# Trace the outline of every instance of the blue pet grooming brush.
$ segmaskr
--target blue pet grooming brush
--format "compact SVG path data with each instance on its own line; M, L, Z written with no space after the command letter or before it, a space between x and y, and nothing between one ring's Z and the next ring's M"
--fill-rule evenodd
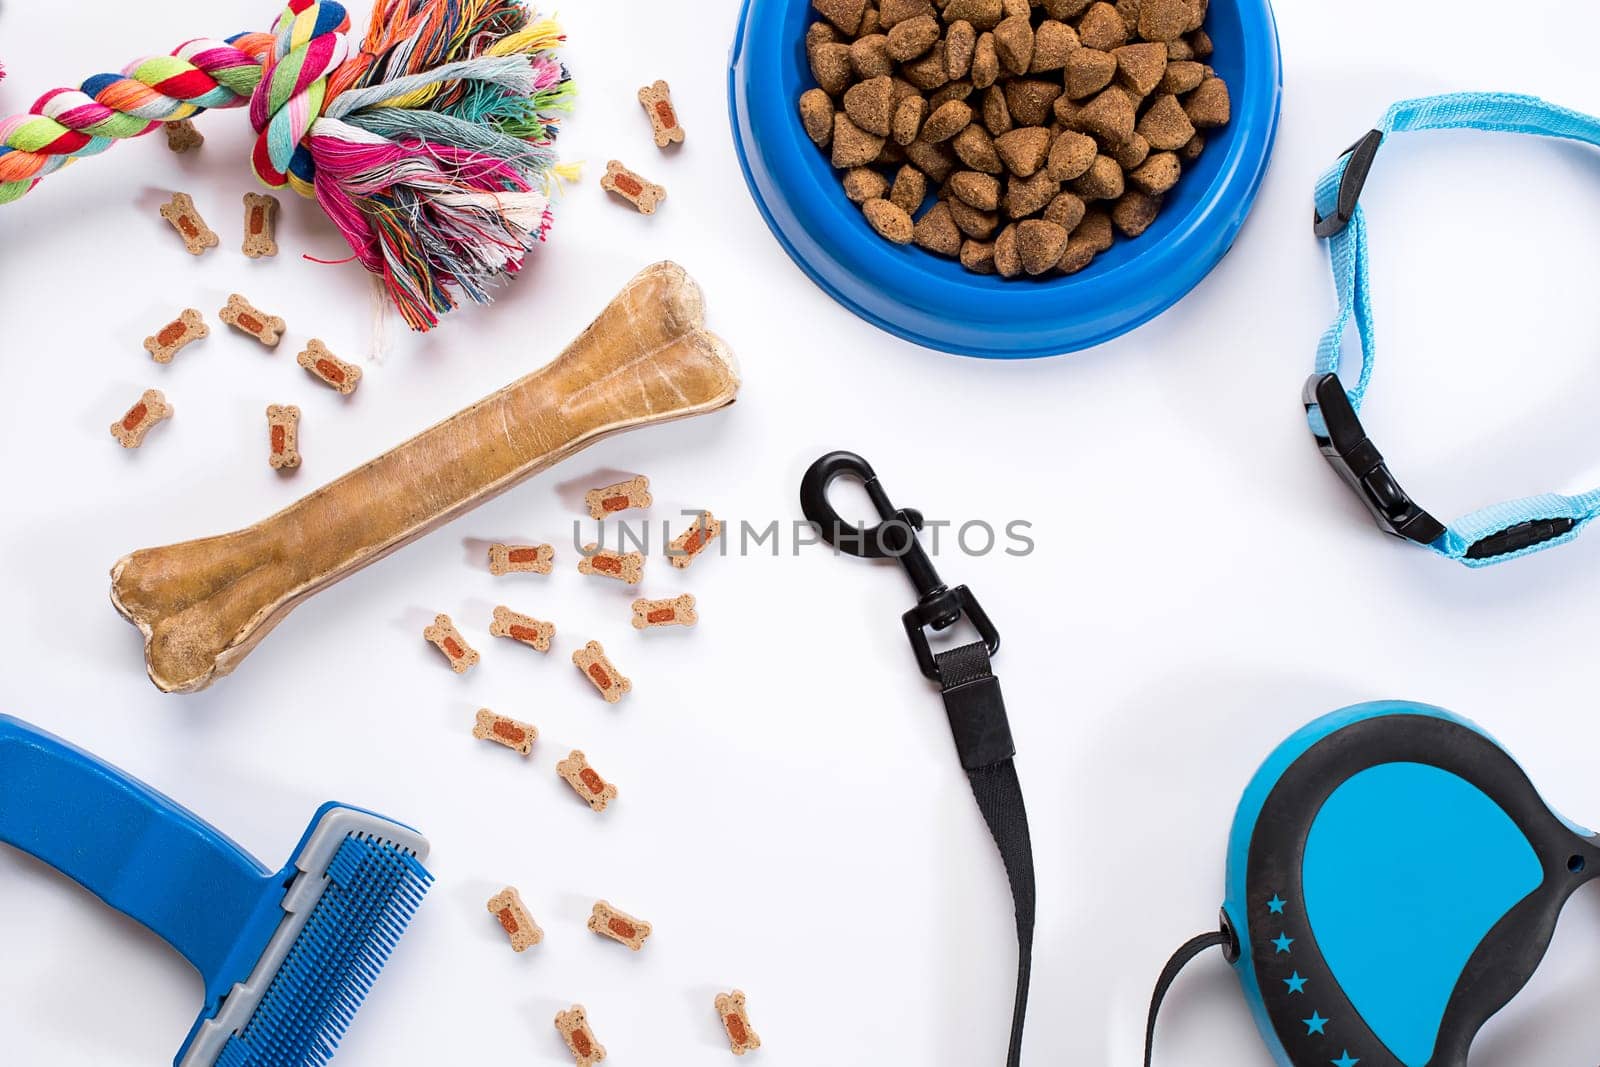
M1437 708L1402 701L1358 705L1322 718L1293 735L1270 756L1244 792L1230 838L1222 931L1196 938L1180 949L1161 976L1150 1011L1146 1059L1161 999L1183 965L1207 947L1222 947L1236 970L1264 1040L1282 1067L1461 1067L1481 1026L1523 988L1544 956L1561 910L1576 888L1600 874L1600 839L1549 810L1515 760L1476 726ZM1452 872L1447 889L1441 881L1441 863Z
M416 831L372 813L331 803L320 807L286 867L274 873L180 805L82 751L15 718L0 716L0 839L46 862L163 937L199 970L205 983L205 1005L174 1061L180 1067L300 1067L326 1063L429 886L431 877L423 866L429 845Z

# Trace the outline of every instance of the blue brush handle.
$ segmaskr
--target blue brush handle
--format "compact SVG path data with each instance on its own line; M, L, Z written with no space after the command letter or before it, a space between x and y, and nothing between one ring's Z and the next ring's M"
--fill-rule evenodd
M40 859L90 890L112 907L143 923L182 953L205 976L209 1001L251 948L241 944L241 934L283 891L278 879L232 841L177 803L85 752L18 719L0 715L0 840Z

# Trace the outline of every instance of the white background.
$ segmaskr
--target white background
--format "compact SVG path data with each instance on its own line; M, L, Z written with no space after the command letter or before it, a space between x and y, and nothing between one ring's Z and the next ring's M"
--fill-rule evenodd
M274 866L283 862L317 803L335 797L409 819L432 837L438 884L350 1034L340 1064L564 1062L552 1014L580 1000L617 1065L726 1063L711 997L728 986L746 989L768 1065L998 1062L1012 997L1013 939L1005 880L952 752L938 696L917 675L897 617L913 600L900 572L807 550L647 570L646 594L694 590L704 617L697 631L636 634L627 626L629 592L579 578L570 545L578 492L616 470L651 475L660 521L691 505L759 524L797 519L796 484L811 458L840 446L868 455L898 503L952 519L1031 520L1038 551L1028 557L941 555L942 571L976 590L1006 636L1000 660L1032 816L1041 898L1029 1060L1135 1065L1147 995L1170 948L1214 921L1232 807L1260 758L1303 721L1356 700L1401 696L1450 706L1494 730L1563 811L1600 820L1593 687L1600 537L1504 567L1474 573L1380 536L1311 446L1298 395L1333 302L1324 253L1308 232L1312 179L1398 97L1472 88L1530 91L1593 112L1600 8L1573 0L1506 4L1307 0L1280 4L1286 86L1279 148L1256 211L1228 259L1177 308L1129 337L1074 357L1003 365L941 356L891 339L836 307L792 266L760 222L736 168L725 116L724 65L737 5L571 1L563 13L582 103L560 143L588 172L562 201L555 237L492 310L467 309L424 338L391 324L387 352L349 403L310 381L291 361L312 334L355 360L373 352L371 293L359 268L302 261L345 254L313 207L286 194L279 258L250 263L236 249L249 135L242 113L206 116L203 152L175 159L156 135L65 171L0 215L0 341L5 373L0 706L95 750L205 815ZM730 412L608 441L301 606L232 676L196 697L161 696L145 680L138 636L107 603L107 569L124 552L246 525L549 359L641 265L670 256L705 285L712 325L742 358L746 387ZM1600 167L1592 150L1463 133L1392 142L1368 194L1383 352L1367 422L1410 490L1439 514L1600 480L1594 308ZM6 849L0 852L0 1059L9 1065L150 1065L175 1052L199 1001L195 974L160 942L40 865ZM140 4L65 0L0 8L0 109L23 111L37 93L197 36L263 27L273 12L254 2ZM1474 1064L1593 1065L1600 1040L1597 896L1584 892L1569 909L1545 968L1479 1041ZM1157 1063L1198 1067L1268 1063L1231 973L1213 956L1186 975L1163 1018ZM214 310L236 289L291 323L274 354L224 330L159 368L139 342L184 305ZM657 76L671 80L690 139L677 155L659 156L632 93ZM304 408L304 470L282 479L266 467L262 407L291 401ZM637 690L617 709L601 704L566 659L589 636L604 640ZM613 155L666 184L672 196L652 219L609 201L595 183ZM105 427L149 386L165 389L178 414L135 453L118 449ZM469 738L473 710L483 704L537 723L544 735L530 763ZM485 541L554 540L561 564L551 579L491 579ZM192 192L224 246L191 260L155 211L172 188ZM538 950L512 955L483 901L516 883L549 934ZM486 636L498 601L557 620L560 635L548 660ZM580 745L623 791L603 818L576 802L552 765ZM600 896L655 922L656 936L638 957L582 929ZM457 679L419 635L435 612L452 612L485 661Z

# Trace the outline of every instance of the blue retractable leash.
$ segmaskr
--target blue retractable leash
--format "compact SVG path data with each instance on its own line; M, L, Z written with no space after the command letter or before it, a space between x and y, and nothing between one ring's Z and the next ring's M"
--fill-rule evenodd
M1517 762L1477 726L1438 708L1405 701L1354 706L1324 717L1294 734L1267 759L1244 792L1230 836L1221 929L1185 944L1162 973L1149 1011L1145 1064L1149 1067L1156 1018L1162 999L1182 966L1208 947L1221 947L1236 971L1263 1038L1282 1067L1461 1067L1481 1026L1524 987L1544 956L1561 910L1577 888L1600 875L1600 839L1549 809Z
M1574 496L1549 494L1493 505L1445 526L1412 500L1392 476L1380 452L1368 438L1359 417L1375 361L1374 321L1371 306L1366 222L1358 200L1379 149L1390 133L1447 129L1471 129L1540 135L1600 145L1600 119L1523 95L1467 93L1405 101L1392 106L1381 125L1350 148L1316 186L1315 235L1328 241L1340 311L1319 344L1315 372L1306 384L1303 397L1311 428L1324 455L1371 511L1381 529L1475 568L1503 562L1567 542L1600 513L1600 489ZM1347 388L1339 376L1345 331L1353 321L1361 340L1362 362L1355 388Z

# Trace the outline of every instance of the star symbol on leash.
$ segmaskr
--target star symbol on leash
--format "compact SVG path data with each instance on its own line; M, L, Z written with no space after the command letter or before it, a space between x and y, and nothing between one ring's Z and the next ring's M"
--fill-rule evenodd
M1283 900L1277 894L1267 903L1270 913L1277 915L1283 915L1287 902Z
M1314 1011L1312 1016L1308 1019L1302 1020L1304 1024L1308 1027L1308 1036L1315 1035L1325 1035L1325 1027L1330 1020L1324 1017L1321 1017L1319 1012Z
M1284 933L1280 933L1280 936L1271 942L1276 948L1277 953L1282 954L1290 953L1290 947L1293 943L1295 939L1289 937Z
M1283 980L1288 989L1289 994L1303 993L1306 984L1308 980L1298 975L1296 970L1291 977ZM1349 1067L1349 1065L1344 1065L1344 1067Z
M1353 1067L1361 1061L1357 1058L1351 1057L1346 1049L1340 1058L1331 1061L1335 1067Z

